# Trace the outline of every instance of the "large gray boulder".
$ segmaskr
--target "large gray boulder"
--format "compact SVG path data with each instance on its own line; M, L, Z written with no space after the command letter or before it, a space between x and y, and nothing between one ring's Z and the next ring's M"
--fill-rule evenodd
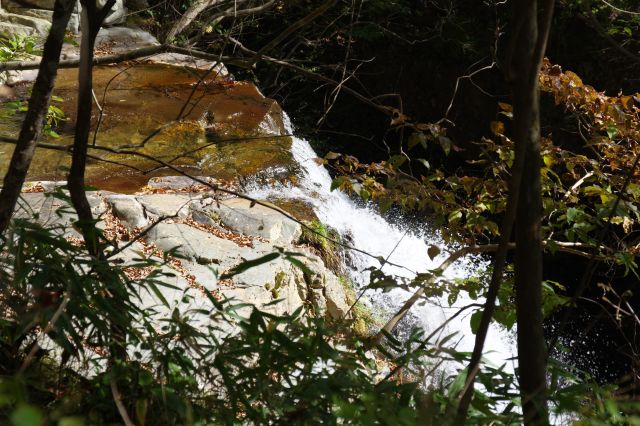
M2 4L5 9L11 12L25 8L38 9L54 11L55 0L3 0ZM75 11L77 11L78 6L76 5Z
M19 34L29 36L36 36L44 38L48 33L52 24L47 20L31 16L28 16L11 13L7 13L0 11L0 34L4 34L6 36L10 36Z
M124 240L116 244L131 244L116 256L121 264L135 263L137 258L152 256L160 265L158 271L165 275L160 279L166 286L160 285L157 290L141 288L138 300L139 306L153 309L160 318L171 314L176 308L185 316L190 309L205 309L207 305L205 292L245 305L238 313L248 316L253 306L277 315L290 314L299 309L335 320L343 319L348 311L348 297L337 276L326 268L322 260L308 249L292 245L299 234L295 222L291 223L278 213L264 207L253 206L248 202L237 199L221 200L219 206L205 194L195 193L125 195L105 192L87 192L94 217L104 219L97 225L104 229L110 222L105 215L114 214L130 229L151 225L153 220L178 213L174 223L167 220L156 224L145 233L140 241ZM35 218L42 224L58 226L58 232L66 236L80 238L79 234L72 229L76 217L75 210L64 201L41 192L22 193L16 217ZM218 214L217 220L233 226L236 232L201 226L190 221L193 206L198 211ZM29 186L30 191L51 191L62 184L54 182L40 182ZM296 259L305 265L304 270L291 263L282 253L281 245L286 245L286 251L297 253ZM198 314L198 324L207 325L208 316ZM280 254L263 263L255 261L273 253ZM254 261L254 266L247 269L238 266ZM185 304L183 296L191 293L190 302ZM175 254L172 259L163 256L171 251ZM154 253L152 246L161 251Z
M28 219L46 228L49 228L54 234L67 236L77 239L82 239L82 235L75 229L74 224L78 219L75 210L65 201L51 195L51 193L37 192L30 193L22 193L17 203L14 218L19 219ZM102 198L97 192L87 192L87 198L89 202L93 216L98 218L106 213L107 207ZM104 222L100 221L97 226L103 229Z
M349 308L346 293L335 274L328 270L318 257L305 250L295 249L303 256L297 257L314 273L308 274L297 268L282 256L241 271L225 281L219 281L220 277L245 262L250 262L277 251L272 243L254 241L253 247L245 247L182 223L160 223L147 234L147 240L165 252L174 249L176 254L180 256L183 268L207 289L216 288L223 297L266 309L275 314L291 313L301 307L308 307L307 302L312 303L318 313L334 320L343 319Z
M96 46L99 47L105 45L109 46L112 51L116 54L128 51L132 49L159 45L158 40L149 33L139 28L119 27L112 27L108 28L101 28L96 39Z
M12 9L12 13L25 16L29 16L45 20L49 22L52 22L53 11L44 9L18 8ZM76 12L71 15L69 22L66 29L74 33L78 33L80 26L80 15Z
M110 204L116 216L131 230L135 228L141 228L145 226L149 223L143 207L134 196L130 195L114 194L115 195L110 195L105 198L106 202Z
M50 11L54 11L55 0L6 0L2 3L7 10L16 14L22 14L24 9ZM126 15L127 11L123 0L117 0L104 21L104 25L109 26L119 24L123 24L126 20ZM74 12L78 13L80 9L79 2L76 2ZM98 0L98 4L101 8L106 2L106 0Z

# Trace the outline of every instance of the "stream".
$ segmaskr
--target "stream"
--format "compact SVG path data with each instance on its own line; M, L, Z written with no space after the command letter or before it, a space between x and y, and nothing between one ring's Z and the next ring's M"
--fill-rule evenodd
M295 184L255 185L249 189L249 195L258 198L290 198L304 201L312 206L314 211L321 222L335 229L355 247L377 257L381 256L400 267L387 264L381 269L386 273L411 279L418 272L425 272L438 266L447 256L445 243L433 232L403 223L401 218L392 223L381 216L373 205L356 202L343 192L330 190L332 180L326 168L313 161L318 157L307 140L293 136L292 149L294 160L301 165L301 177ZM473 301L462 291L454 306L449 306L446 295L426 303L418 303L412 308L409 317L397 324L400 329L419 325L428 334L445 322L462 307L483 301ZM509 333L496 325L492 325L485 345L484 358L496 367L506 364L506 371L514 372L512 359L515 355L515 346ZM366 294L368 303L383 311L385 319L398 310L412 293L396 287L389 292L367 290ZM473 351L474 336L470 328L469 318L473 310L468 310L438 332L440 338L455 332L456 349L460 351ZM381 266L375 258L359 253L353 253L349 262L351 277L357 288L362 289L369 283L368 268ZM444 273L444 279L453 279L471 276L480 268L486 266L486 262L479 258L466 258L458 261ZM443 249L443 253L432 260L426 255L430 245L437 245ZM285 127L290 135L296 132L285 113Z

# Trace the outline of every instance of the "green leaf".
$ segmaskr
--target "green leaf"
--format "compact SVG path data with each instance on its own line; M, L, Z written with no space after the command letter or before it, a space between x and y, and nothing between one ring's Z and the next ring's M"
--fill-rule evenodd
M416 145L420 144L422 147L426 149L426 139L427 141L425 134L421 132L415 132L410 135L408 142L408 146L409 150L413 149Z
M58 426L84 426L85 422L83 418L78 416L75 416L71 417L64 417L58 420Z
M456 210L452 212L451 212L448 217L448 221L451 223L459 221L462 217L462 211L460 210Z
M332 180L330 190L332 191L339 188L344 189L345 185L350 182L348 178L345 176L339 176Z
M482 310L478 310L471 315L470 320L470 327L473 334L477 334L477 333L479 329L482 316L483 312Z
M567 216L567 222L569 223L574 223L577 217L580 212L581 211L576 208L572 207L567 209L566 218Z
M453 144L450 138L449 138L445 136L440 136L438 139L440 144L446 155L449 155L450 152Z
M439 247L435 245L430 245L427 251L428 257L432 260L439 255L441 251Z
M274 252L255 259L243 262L233 268L228 272L222 275L219 279L227 279L239 274L249 269L271 261L279 257L281 253L277 252Z
M43 417L39 409L30 405L24 404L20 404L16 409L11 415L11 421L14 426L40 426L43 422Z
M149 287L150 287L152 291L156 296L162 303L164 305L169 308L169 304L168 302L164 296L153 282L149 282Z
M290 263L304 272L308 274L313 274L313 271L310 270L308 266L298 259L294 257L290 256L285 256L285 259L290 262Z
M371 193L367 190L363 188L360 191L360 195L362 199L366 201L370 199L371 195Z
M387 161L387 162L392 168L396 169L406 162L407 158L403 155L392 155Z
M457 398L459 394L464 388L466 381L467 376L466 371L464 371L456 377L454 381L451 384L448 389L448 396L450 400Z
M607 127L606 131L609 138L609 139L613 139L617 136L618 132L618 130L616 126L612 124Z
M426 169L430 169L431 168L430 164L427 160L422 158L419 158L414 161L417 161L423 165Z

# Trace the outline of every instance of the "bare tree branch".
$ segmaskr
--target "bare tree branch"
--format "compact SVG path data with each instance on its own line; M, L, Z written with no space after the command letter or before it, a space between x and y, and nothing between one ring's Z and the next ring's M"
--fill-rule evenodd
M252 65L259 60L263 55L265 53L271 50L287 38L287 37L305 26L334 6L337 0L328 0L307 15L290 26L255 53L255 55L251 62Z
M199 0L192 4L187 10L168 32L165 38L166 41L172 41L180 33L203 11L208 8L218 5L224 1L221 0Z

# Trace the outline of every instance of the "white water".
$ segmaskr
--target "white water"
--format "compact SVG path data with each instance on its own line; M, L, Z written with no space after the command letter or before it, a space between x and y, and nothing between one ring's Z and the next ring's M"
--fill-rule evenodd
M295 160L302 166L302 176L296 186L274 187L255 187L250 194L258 198L266 198L270 196L302 199L312 205L316 214L321 222L335 229L343 236L348 235L352 246L376 256L381 256L389 261L403 267L384 265L384 273L410 278L417 272L425 272L436 267L447 257L445 244L436 235L404 229L389 223L371 207L359 205L341 191L330 191L331 177L325 168L314 161L317 156L307 141L293 136L292 152ZM428 333L440 326L461 307L474 303L465 293L461 293L454 306L449 307L445 297L414 306L411 311L418 324ZM513 356L513 348L506 333L496 327L491 327L485 347L485 358L496 366L500 366ZM461 351L472 351L474 338L469 326L469 316L474 311L468 310L452 321L439 335L444 336L456 332L456 337L451 342L459 341L456 348ZM386 294L375 293L370 290L366 295L377 305L382 305L387 314L385 320L393 314L412 294L402 289L397 288ZM354 252L352 278L362 287L369 283L368 274L363 270L371 266L379 267L380 263L375 258ZM470 276L483 264L478 260L463 259L445 271L444 278L452 278ZM427 254L428 246L436 244L444 252L431 262ZM293 135L293 127L285 116L287 131ZM508 362L507 371L514 371Z

